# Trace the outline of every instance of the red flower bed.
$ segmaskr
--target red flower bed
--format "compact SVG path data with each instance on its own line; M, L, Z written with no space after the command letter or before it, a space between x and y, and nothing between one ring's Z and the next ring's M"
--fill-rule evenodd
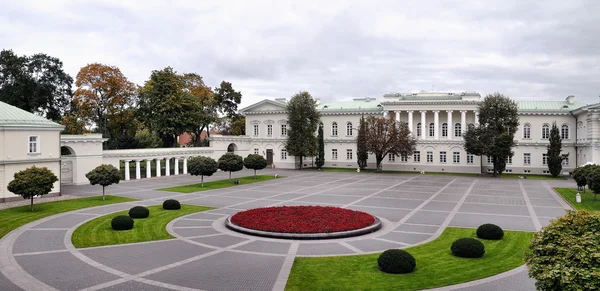
M325 233L338 232L358 229L366 227L375 223L375 218L371 215L364 212L336 207L324 206L283 206L279 207L274 207L260 208L239 212L232 216L231 221L233 224L250 229L270 232L291 233Z

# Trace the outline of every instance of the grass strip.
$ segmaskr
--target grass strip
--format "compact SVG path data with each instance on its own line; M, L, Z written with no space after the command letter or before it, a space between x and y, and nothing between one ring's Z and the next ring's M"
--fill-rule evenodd
M185 193L190 193L211 190L225 188L234 186L238 186L233 183L234 180L238 180L240 185L247 184L271 180L276 178L272 175L257 175L255 180L255 176L250 176L238 178L232 178L231 183L228 179L206 182L204 182L204 187L202 187L200 183L196 184L187 185L165 188L157 189L159 190L172 192ZM278 178L285 178L282 176L278 176Z
M476 173L465 173L443 172L432 172L424 171L425 175L453 176L464 176L475 177L480 175ZM322 168L323 171L328 172L356 172L356 168ZM379 173L392 174L420 174L420 171L401 171L387 170L383 170ZM363 169L360 173L376 173L376 169Z
M600 211L600 195L596 195L599 200L594 200L594 196L591 190L587 189L585 193L583 191L579 191L575 188L554 188L554 190L568 202L573 208L578 209L584 209L594 211ZM581 203L576 203L576 194L580 192L581 198Z

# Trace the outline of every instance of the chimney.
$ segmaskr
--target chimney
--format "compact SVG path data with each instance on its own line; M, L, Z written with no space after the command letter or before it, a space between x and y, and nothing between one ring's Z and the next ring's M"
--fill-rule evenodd
M566 99L567 103L570 104L574 104L574 102L575 96L573 95L569 95Z

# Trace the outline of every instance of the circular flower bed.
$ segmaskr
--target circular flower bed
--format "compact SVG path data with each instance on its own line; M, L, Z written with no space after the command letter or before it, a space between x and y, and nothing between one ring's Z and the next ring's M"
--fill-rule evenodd
M381 225L381 221L373 216L364 212L336 207L326 206L283 206L279 207L270 207L253 209L236 213L227 220L227 226L235 230L258 235L291 238L325 238L357 235L377 230ZM325 234L324 236L315 234Z

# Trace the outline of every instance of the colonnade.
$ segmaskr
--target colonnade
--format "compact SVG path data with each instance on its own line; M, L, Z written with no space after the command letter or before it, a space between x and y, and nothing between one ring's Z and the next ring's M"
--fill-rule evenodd
M440 125L439 110L429 111L433 112L434 122L433 136L429 136L429 128L426 121L428 112L427 110L420 110L420 125L421 123L420 133L417 137L421 139L432 138L436 140L440 140L440 133L441 129ZM467 129L467 110L460 110L460 130L455 133L455 124L453 121L453 110L446 110L447 116L447 134L444 138L451 140L455 137L461 137L463 132ZM402 115L402 111L384 111L383 116L388 118L389 113L393 112L395 116L396 121L406 121L411 132L415 133L415 128L413 125L413 115L416 111L405 111L408 115L406 120L402 120L401 115ZM474 114L474 123L479 124L479 111L472 111Z
M162 172L161 161L164 160L165 164L165 176L170 176L171 174L170 162L171 158L158 158L154 159L142 159L124 160L125 180L131 180L130 162L135 162L135 179L141 179L141 163L146 160L146 173L145 177L148 178L152 177L152 161L155 160L156 165L154 177L162 177ZM188 173L187 163L188 159L187 157L174 157L174 168L173 175L180 175L180 165L179 161L182 160L182 165L181 170L183 175Z

